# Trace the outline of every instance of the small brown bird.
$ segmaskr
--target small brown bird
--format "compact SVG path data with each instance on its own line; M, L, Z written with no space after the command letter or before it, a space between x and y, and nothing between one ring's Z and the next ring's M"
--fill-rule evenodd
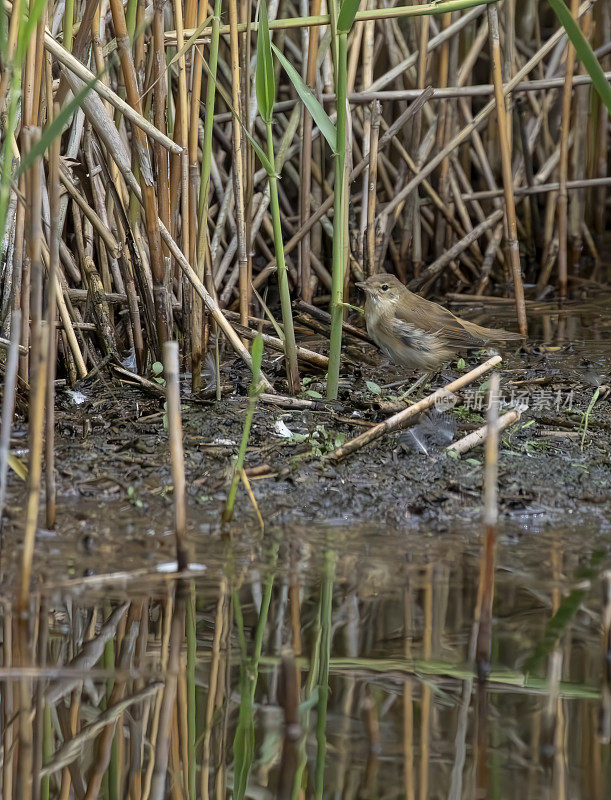
M522 339L522 335L499 329L490 329L462 319L440 305L418 296L410 291L395 277L389 274L377 274L356 285L366 292L365 314L368 333L381 350L393 361L407 367L430 371L451 358L454 353L470 348L482 347L489 341L510 341Z

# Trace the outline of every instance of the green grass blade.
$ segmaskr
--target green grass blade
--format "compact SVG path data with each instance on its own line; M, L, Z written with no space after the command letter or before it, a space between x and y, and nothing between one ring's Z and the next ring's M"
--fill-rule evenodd
M343 0L337 20L337 33L349 33L355 20L355 17L360 5L360 0Z
M550 4L576 50L577 54L590 76L594 86L610 113L611 111L611 85L607 79L589 43L583 35L580 29L563 0L549 0Z
M267 10L266 0L260 0L259 23L257 34L256 85L257 104L260 116L266 124L271 123L273 114L273 107L275 99L276 89Z
M298 72L279 49L272 43L272 48L277 56L301 99L334 153L337 153L337 137L336 128L322 106L305 83Z

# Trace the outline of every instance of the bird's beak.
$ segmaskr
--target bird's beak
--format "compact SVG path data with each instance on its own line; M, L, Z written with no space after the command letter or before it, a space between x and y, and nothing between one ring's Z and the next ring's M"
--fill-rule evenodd
M367 283L365 282L357 282L356 281L355 286L365 291L368 291L369 287Z

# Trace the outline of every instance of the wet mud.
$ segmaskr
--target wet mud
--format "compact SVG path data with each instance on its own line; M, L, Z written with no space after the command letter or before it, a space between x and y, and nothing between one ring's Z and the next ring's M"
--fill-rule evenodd
M266 526L375 523L401 531L439 532L480 519L484 460L482 444L458 458L451 458L444 447L485 423L488 374L460 392L455 408L415 419L411 429L382 437L335 465L326 457L334 448L485 360L488 352L469 353L464 363L455 362L430 379L401 404L397 398L419 378L391 366L371 345L347 340L345 371L337 403L328 403L321 397L324 387L321 373L301 374L308 408L293 408L259 399L244 464L256 503ZM608 517L611 480L610 345L608 319L602 311L583 317L572 315L563 326L565 341L557 340L562 315L551 319L555 336L546 343L532 339L527 350L504 353L501 365L501 414L518 404L528 405L517 422L501 433L499 460L499 509L501 518L522 523ZM127 539L136 543L135 558L155 559L157 551L170 550L173 519L172 482L163 396L101 374L92 383L58 390L56 444L58 500L58 536L67 536L77 553L106 554L116 561L116 542ZM183 419L190 534L217 531L246 415L248 376L238 361L225 361L221 373L222 401L190 395L188 376L183 381ZM19 539L24 495L23 483L13 474L4 537ZM255 530L259 525L252 501L240 485L233 525ZM23 422L15 426L12 452L27 462L27 431ZM263 368L281 384L282 364L272 353ZM447 440L432 433L447 428ZM312 338L306 344L313 349L320 344ZM497 325L507 323L496 311ZM475 308L470 317L480 320Z

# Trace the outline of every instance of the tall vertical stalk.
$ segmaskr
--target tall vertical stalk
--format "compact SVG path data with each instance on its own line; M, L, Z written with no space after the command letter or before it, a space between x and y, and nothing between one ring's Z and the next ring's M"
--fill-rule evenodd
M502 169L507 227L507 247L513 281L519 332L527 336L528 329L518 241L516 215L511 162L510 144L508 134L505 100L502 77L498 13L495 3L487 6L493 79Z
M304 225L310 214L310 206L313 117L305 107L303 113L303 128L300 185L300 217L301 225ZM311 303L312 298L310 254L311 235L309 230L304 236L300 244L300 273L301 297L306 303ZM308 46L305 77L305 84L312 89L315 85L319 35L317 29L310 29L308 36ZM312 15L320 14L321 0L313 0L312 7Z
M199 192L198 223L198 238L196 252L197 262L200 266L199 271L204 275L203 282L209 292L216 298L216 293L212 271L212 263L208 227L208 221L210 198L210 183L212 160L214 114L220 33L220 18L222 6L222 0L215 0L209 54L209 71L206 89L204 132ZM215 347L216 383L217 397L220 401L221 390L219 368L219 337L217 325L213 323L216 330Z
M232 172L234 191L239 279L240 320L243 325L248 326L249 305L248 266L244 204L244 173L241 141L242 137L239 119L233 117L233 159ZM241 100L237 0L229 0L230 48L232 84L232 100L234 108L237 114L241 114Z
M296 393L300 388L300 384L287 270L285 261L275 161L272 125L273 121L273 111L276 89L271 42L268 24L267 7L265 0L261 0L259 16L260 17L257 41L256 93L259 112L266 126L267 153L268 159L267 167L270 195L270 205L272 220L277 273L284 329L284 342L286 371L290 393Z
M338 393L341 354L343 311L343 287L345 267L344 256L344 219L346 211L346 138L347 32L338 32L337 39L338 60L336 70L337 122L337 149L335 161L334 211L333 226L332 273L331 308L331 326L329 360L327 380L327 398L336 400Z
M566 185L568 179L569 157L569 141L571 110L571 102L573 89L572 84L575 62L575 48L567 38L567 48L565 80L562 97L562 117L560 138L559 187L557 203L558 254L557 258L558 268L558 293L561 300L566 300L568 275L568 197ZM571 15L576 18L578 6L577 0L571 0Z
M60 234L57 214L51 214L47 300L48 351L47 356L47 395L45 443L45 484L46 506L46 527L51 530L55 524L56 504L55 459L54 449L55 441L55 400L56 346L57 334L55 329L56 311L56 284L59 267L59 250ZM49 167L51 188L50 197L51 208L58 208L60 201L59 168L60 150L60 137L53 141L50 152ZM53 117L60 108L55 106Z
M216 81L220 35L219 31L222 0L215 0L210 43L209 60L209 69L210 73L207 81L204 126L204 138L202 150L202 158L199 197L198 230L198 242L197 255L198 261L204 257L205 244L208 238L208 228L209 191L212 157L212 144ZM208 285L209 292L211 287Z
M132 125L132 132L135 149L138 156L139 174L144 208L151 270L153 278L157 331L159 350L162 344L170 338L169 305L159 223L157 197L147 136L138 126ZM141 112L140 92L130 48L122 0L110 0L110 4L128 102L136 111Z
M300 388L300 382L294 331L288 275L285 260L277 181L276 175L270 173L268 177L270 192L270 207L272 218L273 231L279 289L284 330L284 339L286 370L290 394L298 392ZM268 156L273 169L275 165L273 137L271 121L265 124L267 129L267 144Z
M63 25L63 47L70 52L72 51L73 32L74 20L74 0L65 0L64 18Z
M188 255L199 279L203 282L204 274L203 262L197 257L198 227L198 182L199 178L198 159L199 129L199 109L201 96L203 73L203 56L201 46L195 46L192 56L190 111L188 143L189 171L189 251ZM200 298L192 291L191 316L191 350L192 386L194 390L199 390L201 383L201 371L203 355L203 304ZM202 0L199 5L197 21L198 27L205 21L208 4Z

